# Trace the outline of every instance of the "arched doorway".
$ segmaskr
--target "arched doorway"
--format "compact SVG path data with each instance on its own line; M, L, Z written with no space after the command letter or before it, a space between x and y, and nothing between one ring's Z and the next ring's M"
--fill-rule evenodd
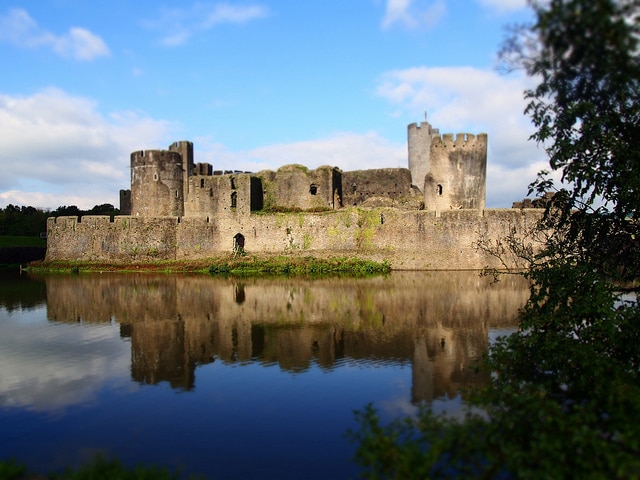
M237 233L233 238L233 251L234 255L244 255L245 251L245 237L241 233Z

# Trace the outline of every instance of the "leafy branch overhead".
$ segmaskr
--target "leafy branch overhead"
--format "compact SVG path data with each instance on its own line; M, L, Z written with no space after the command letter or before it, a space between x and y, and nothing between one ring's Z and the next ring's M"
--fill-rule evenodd
M640 49L640 0L550 0L529 2L536 20L530 25L514 28L501 53L510 68L523 68L538 84L524 93L529 102L526 110L537 130L532 138L548 152L550 172L559 172L563 184L557 186L549 172L541 172L530 188L540 194L555 190L538 225L532 231L544 240L542 250L528 250L524 239L509 235L499 242L478 246L497 255L515 255L527 264L524 274L531 282L530 299L521 313L519 331L497 341L490 349L484 367L492 372L488 386L473 393L467 418L451 420L424 409L418 416L383 426L371 406L356 415L361 427L350 436L359 446L356 459L363 466L365 478L411 478L416 471L424 478L640 478L640 310L637 297L640 262Z

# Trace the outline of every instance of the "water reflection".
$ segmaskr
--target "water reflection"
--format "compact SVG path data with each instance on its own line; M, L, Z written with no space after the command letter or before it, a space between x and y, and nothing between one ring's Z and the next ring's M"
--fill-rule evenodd
M521 277L507 277L497 284L472 272L396 273L390 276L365 279L225 279L202 276L136 275L47 276L42 279L46 285L47 316L50 321L74 324L119 324L120 336L131 341L131 378L142 384L154 384L167 381L174 389L193 390L196 383L195 366L218 361L228 364L244 363L277 364L283 370L295 373L307 371L314 364L329 372L346 361L407 363L412 367L411 401L415 403L449 395L484 380L469 369L487 349L489 330L512 326L518 310L526 300L528 291Z
M253 478L355 478L358 472L350 460L354 449L343 436L348 427L356 427L352 412L373 401L384 421L415 411L417 403L434 400L431 407L455 414L463 412L462 402L440 400L484 380L467 368L480 358L495 334L509 330L529 291L520 277L507 277L496 285L472 272L394 273L390 276L365 279L226 279L203 276L148 275L97 275L0 278L0 423L3 433L0 457L13 457L39 471L59 470L90 459L96 452L115 456L130 466L140 463L161 465L218 479Z

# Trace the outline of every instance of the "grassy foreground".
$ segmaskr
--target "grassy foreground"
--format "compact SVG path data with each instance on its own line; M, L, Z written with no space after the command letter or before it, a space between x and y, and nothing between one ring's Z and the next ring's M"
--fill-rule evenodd
M355 258L341 257L325 258L286 256L266 256L230 255L228 256L209 259L182 261L160 261L132 263L78 262L72 261L44 261L30 263L26 270L36 273L62 273L117 272L129 273L134 272L167 273L197 273L226 276L297 275L317 276L336 275L358 276L388 273L392 269L388 262L377 262Z
M184 477L167 469L156 467L139 466L132 468L125 468L119 460L109 460L99 457L76 469L67 469L61 472L50 473L46 475L30 472L27 467L11 460L7 461L0 461L0 480L126 480L177 480ZM189 478L199 478L190 476Z

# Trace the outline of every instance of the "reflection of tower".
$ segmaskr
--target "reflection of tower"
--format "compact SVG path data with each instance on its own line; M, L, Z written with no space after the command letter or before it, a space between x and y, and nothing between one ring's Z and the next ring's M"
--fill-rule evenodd
M423 191L426 210L473 209L485 209L486 187L487 134L476 135L459 133L455 137L451 134L440 135L437 129L432 129L428 122L422 122L419 127L416 123L408 125L408 142L409 164L413 183Z
M421 401L431 401L434 397L434 378L433 365L434 361L429 358L425 337L418 337L415 341L412 363L412 375L411 402L415 404Z
M163 381L168 381L172 387L190 390L194 387L195 379L195 362L187 352L185 325L178 314L178 320L161 319L156 321L140 322L133 323L130 328L132 343L132 356L131 375L134 380L146 384L157 384Z
M153 150L137 151L131 154L131 215L148 217L159 216L182 216L184 212L184 194L182 157L180 153L173 151Z

